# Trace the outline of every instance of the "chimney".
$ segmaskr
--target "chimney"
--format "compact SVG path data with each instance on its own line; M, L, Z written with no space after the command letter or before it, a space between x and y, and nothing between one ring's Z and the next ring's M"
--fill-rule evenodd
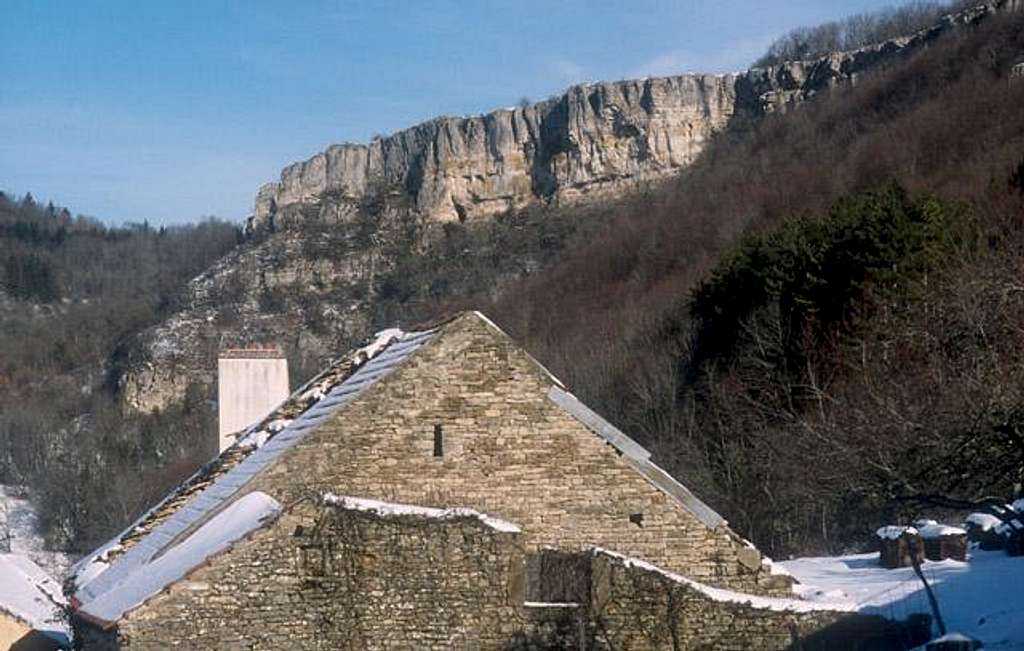
M219 448L221 452L235 442L234 435L264 418L289 396L289 386L287 360L277 346L225 349L219 354L218 365Z

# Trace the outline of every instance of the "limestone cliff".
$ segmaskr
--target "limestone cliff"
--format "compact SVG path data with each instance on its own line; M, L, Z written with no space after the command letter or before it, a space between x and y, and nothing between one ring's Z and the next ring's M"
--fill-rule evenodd
M500 110L482 116L463 118L438 118L365 145L335 145L308 160L285 168L279 183L266 185L258 193L253 220L254 228L270 223L284 206L314 202L329 191L354 199L388 186L404 188L417 210L433 219L445 221L479 218L539 200L575 198L620 185L623 180L636 180L668 173L692 162L711 133L725 126L734 109L735 76L688 75L676 77L575 86L559 97L526 107Z
M1024 0L1000 0L948 15L930 29L850 52L838 52L810 61L797 61L725 75L690 74L670 77L571 86L563 95L529 106L498 110L481 116L438 118L365 144L337 144L305 161L284 168L279 182L264 185L257 194L251 228L280 227L283 207L314 203L330 192L355 201L386 189L401 188L419 214L440 221L476 219L536 202L574 202L621 191L640 182L672 174L695 160L713 133L725 127L736 114L760 115L808 99L821 91L855 80L866 71L921 48L952 28L977 22L997 11L1020 9Z

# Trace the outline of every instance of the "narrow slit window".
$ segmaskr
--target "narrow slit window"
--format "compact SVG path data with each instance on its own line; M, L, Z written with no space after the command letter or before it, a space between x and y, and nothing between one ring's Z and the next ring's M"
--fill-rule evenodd
M434 427L434 438L433 455L436 459L444 456L444 435L442 425L436 424Z

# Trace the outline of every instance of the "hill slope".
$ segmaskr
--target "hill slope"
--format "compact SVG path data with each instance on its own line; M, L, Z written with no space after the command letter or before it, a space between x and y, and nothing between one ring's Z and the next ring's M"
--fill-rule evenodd
M405 154L378 163L389 175L367 174L366 192L338 183L340 149L286 172L283 186L262 194L247 241L191 281L166 319L118 345L107 363L122 401L153 416L124 418L107 404L72 405L41 430L64 433L46 440L61 450L46 467L67 480L42 486L42 522L53 538L86 544L123 525L160 487L190 469L209 421L213 360L219 345L271 339L286 345L298 380L375 326L414 321L465 305L489 311L603 413L638 437L763 548L777 553L854 545L865 522L897 515L888 498L935 489L970 497L983 487L1006 492L1019 466L1011 435L1019 429L1019 324L1020 181L1011 178L1023 154L1022 85L1008 73L1024 56L1021 14L997 12L1020 4L1001 1L951 18L934 29L861 50L744 73L746 111L733 109L722 128L696 124L702 138L684 167L635 155L667 128L667 113L642 108L616 135L616 111L650 87L695 87L698 77L578 87L537 115L577 98L580 131L561 139L565 161L582 161L583 149L611 167L569 166L595 181L538 194L530 174L525 201L463 203L458 193L484 191L460 182L458 159L441 155L444 147L487 129L498 117L434 122L401 134ZM830 294L793 281L792 269L816 270L817 253L849 250L850 265L832 273L827 287L844 288L839 319L819 320ZM706 338L708 317L741 298L723 278L780 279L725 326L722 340ZM956 486L949 455L975 438L971 464L995 457L1006 462L985 486ZM486 137L473 141L483 159L466 159L470 177L502 185L487 166L497 163ZM844 236L863 227L907 239L908 247L865 249L886 238ZM953 225L964 245L939 247L927 230L930 223ZM910 273L884 273L888 254L918 259ZM700 287L714 300L695 310ZM915 256L914 242L926 245L929 255Z
M754 69L735 75L696 75L574 86L560 96L532 105L470 118L439 118L364 145L338 145L283 170L280 182L264 186L257 194L249 244L193 283L184 309L144 336L125 361L121 382L126 406L144 413L179 402L189 385L209 387L217 346L272 339L290 348L293 365L309 372L385 316L409 315L413 294L439 298L497 289L493 285L530 272L570 243L562 240L568 230L582 239L597 220L570 217L574 210L611 214L601 206L674 176L693 164L717 133L731 131L912 57L943 37L1019 8L1019 0L999 0L948 15L930 28L852 51ZM459 244L478 246L482 237L498 241L521 238L526 229L543 235L529 251L496 251L500 263L486 267L477 287L451 286L446 267L452 255L463 257ZM423 262L426 249L434 253L434 261ZM428 287L411 287L410 278Z

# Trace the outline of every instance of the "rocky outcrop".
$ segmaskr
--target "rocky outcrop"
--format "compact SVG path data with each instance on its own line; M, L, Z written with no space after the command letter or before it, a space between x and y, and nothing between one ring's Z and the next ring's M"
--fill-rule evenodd
M1024 0L1000 0L948 15L932 27L914 34L849 52L833 53L815 60L790 62L728 75L690 74L670 77L572 86L563 95L529 106L498 110L481 116L438 118L365 144L337 144L305 161L285 167L279 181L259 188L250 227L281 227L284 207L314 203L329 194L356 201L383 192L404 194L412 207L427 218L442 221L476 219L536 202L572 202L624 191L637 183L669 175L687 166L699 155L713 133L723 129L736 114L757 115L781 109L841 84L854 82L865 72L926 46L947 31L977 22L996 12L1021 9Z
M336 145L304 162L294 164L284 169L279 183L266 185L257 194L253 226L271 224L283 206L317 201L323 194L332 193L357 200L369 193L398 190L407 193L414 208L430 218L445 221L472 219L519 207L536 200L571 199L620 185L623 180L638 180L671 172L692 162L710 134L726 125L735 105L734 76L690 75L675 77L575 86L559 97L526 107L499 110L482 116L463 118L441 117L364 145Z

